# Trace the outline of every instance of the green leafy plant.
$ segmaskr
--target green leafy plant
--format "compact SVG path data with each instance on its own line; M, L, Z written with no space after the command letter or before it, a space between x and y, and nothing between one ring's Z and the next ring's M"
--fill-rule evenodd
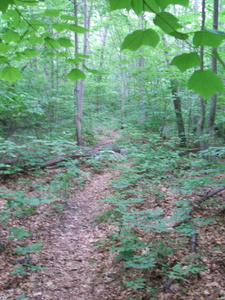
M18 254L25 255L31 253L36 252L42 249L43 245L42 243L37 243L39 244L35 244L25 247L17 246L15 249L15 250Z
M129 281L124 281L124 283L127 288L131 288L135 290L139 289L143 289L145 286L145 284L146 280L142 278L136 278L135 280Z
M11 236L8 237L9 241L10 239L14 239L15 238L20 240L24 238L25 237L29 236L33 234L33 232L29 230L27 231L26 232L25 228L13 227L11 228L9 228L10 233L11 231Z
M202 264L198 264L182 265L183 264L179 262L173 266L171 272L170 271L169 276L170 278L179 279L184 279L189 273L196 274L200 273L201 271L205 269L206 266Z

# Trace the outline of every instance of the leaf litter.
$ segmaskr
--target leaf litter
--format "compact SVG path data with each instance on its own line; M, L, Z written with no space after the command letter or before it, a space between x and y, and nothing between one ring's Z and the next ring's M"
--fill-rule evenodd
M59 211L49 209L52 204L40 204L32 215L22 215L16 218L11 218L8 224L1 223L0 262L0 300L13 299L45 299L102 300L155 299L164 300L168 299L187 300L208 300L225 299L225 244L224 240L225 226L224 200L225 196L224 191L217 195L217 205L202 203L193 209L193 218L214 218L215 222L197 227L198 234L197 241L197 251L206 268L198 274L190 274L182 280L174 281L166 291L162 289L167 280L166 276L161 275L159 268L152 270L137 270L124 268L121 261L115 259L115 253L108 250L111 246L108 238L115 232L115 228L108 223L96 222L93 217L110 209L111 205L97 201L113 194L113 189L109 184L111 180L119 176L119 170L110 171L106 168L99 173L90 173L84 185L79 186L75 180L66 198L55 203L64 205L66 209ZM162 207L167 217L171 217L175 202L183 197L173 192L170 187L162 186L160 188L164 195L160 200L149 190L146 196L147 200L143 204L144 208L151 208ZM57 172L55 169L50 169L40 176L29 178L29 187L15 181L2 183L1 188L10 191L26 187L28 195L35 195L35 188L30 188L31 184L35 187L41 179L46 184L52 181ZM172 266L177 262L186 263L185 259L190 253L190 241L188 237L179 238L173 232L170 237L177 243L178 249L174 254L168 257L167 262ZM145 277L150 287L157 291L154 295L141 289L133 290L126 288L122 282L140 276ZM35 233L26 237L21 241L17 239L8 240L9 234L7 228L23 227ZM15 252L14 247L40 243L44 245L41 250L22 256ZM151 233L146 234L140 231L139 233L142 239L156 239L156 235ZM11 274L16 267L25 267L26 273ZM31 266L43 266L34 272L26 269L26 263ZM0 204L2 209L5 202L1 199ZM196 195L189 195L194 199ZM168 245L172 242L168 239Z

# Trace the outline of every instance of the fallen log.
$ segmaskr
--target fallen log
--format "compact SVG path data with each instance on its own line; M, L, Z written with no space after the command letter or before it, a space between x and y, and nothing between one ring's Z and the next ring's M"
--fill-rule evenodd
M120 147L120 152L116 151L103 149L104 150L93 148L92 149L80 151L77 151L71 154L58 156L51 159L45 156L46 157L32 157L32 163L31 161L27 161L23 158L19 158L7 160L0 162L2 166L0 166L0 176L6 176L12 174L10 173L15 173L23 171L27 171L35 168L39 168L44 169L44 168L53 166L66 161L72 159L72 160L82 158L95 156L98 158L105 157L104 153L110 156L119 160L123 157L128 154L128 150L126 149L121 149ZM10 172L10 168L13 168L14 166L15 168L14 172ZM16 171L16 168L18 168L18 171Z

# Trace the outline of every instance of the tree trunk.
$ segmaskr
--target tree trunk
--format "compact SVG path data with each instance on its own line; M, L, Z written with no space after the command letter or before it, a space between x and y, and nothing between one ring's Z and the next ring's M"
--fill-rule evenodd
M216 111L217 98L217 94L216 94L212 96L211 101L210 109L209 122L209 126L210 142L211 146L214 146L215 143L214 138L214 127ZM213 23L213 28L214 30L218 30L218 0L214 0L214 4ZM212 50L212 71L216 73L217 73L217 61L216 54L217 50L218 49L214 48Z
M84 85L84 81L85 80L81 79L76 81L74 92L76 100L76 103L77 113L75 117L77 146L78 145L82 145L83 144L82 135L82 128L81 124L83 115L83 105ZM88 5L87 0L83 0L84 10L84 27L88 29L90 28L90 20L88 12ZM88 46L89 42L89 31L88 31L84 33L83 55L87 55ZM79 42L78 33L75 33L75 55L79 54ZM78 15L78 7L77 0L74 0L74 15L77 19ZM84 71L84 66L86 61L85 57L83 60L82 71ZM76 21L76 25L78 25L77 23Z
M200 96L200 101L201 117L197 125L198 130L198 134L200 138L200 149L203 150L207 149L207 145L205 140L204 137L205 118L206 115L205 100L201 97ZM202 21L201 30L204 30L205 26L205 0L202 0ZM204 46L201 46L200 49L201 66L201 70L205 69L204 68Z
M142 55L139 59L140 78L139 83L139 99L140 115L139 122L143 124L145 122L146 118L145 107L144 103L145 103L144 83L143 73L145 62L144 58ZM139 17L140 22L139 29L142 30L144 29L144 23L143 17Z
M178 134L180 141L180 147L187 147L187 142L186 138L185 129L182 112L181 99L178 95L178 89L176 81L177 80L170 80L171 86L171 90L173 97L173 102L176 118L176 122ZM170 63L169 59L167 58L168 56L168 51L164 51L165 53L167 66L169 67ZM166 44L166 40L165 36L161 36L164 41L164 46L168 46Z
M185 132L185 128L182 114L181 103L181 99L178 95L178 91L176 82L175 80L171 80L171 84L173 99L174 108L176 117L176 122L177 126L178 134L180 141L180 147L187 147L187 144Z

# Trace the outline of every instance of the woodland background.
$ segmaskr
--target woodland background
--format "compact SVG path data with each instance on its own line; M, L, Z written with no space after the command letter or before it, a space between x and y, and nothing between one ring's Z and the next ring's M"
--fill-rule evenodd
M223 1L154 0L66 1L3 0L0 4L0 121L1 231L0 254L4 257L1 268L5 271L2 278L3 299L41 299L46 292L45 299L59 299L60 294L54 294L45 281L45 267L58 284L71 280L66 268L62 268L65 278L51 271L49 253L63 250L52 246L58 233L63 239L65 232L59 230L61 223L71 225L71 211L76 215L78 224L86 221L91 229L88 233L67 231L68 235L77 234L84 245L89 242L93 224L89 220L102 225L107 234L98 239L90 274L97 274L86 289L95 286L105 286L101 295L96 292L96 299L224 299L225 293L224 278L224 214L225 100L224 96L225 12ZM101 202L97 205L97 200L108 203L99 216L94 216L96 209L91 209L90 214L85 199L101 210ZM68 297L72 299L77 292L70 287L60 287L60 293L66 289ZM84 209L77 212L72 205L77 202ZM42 281L45 290L41 292L36 283ZM86 248L92 249L91 241ZM99 263L99 253L103 253L101 258ZM55 267L60 263L55 259ZM103 282L99 283L101 275Z

